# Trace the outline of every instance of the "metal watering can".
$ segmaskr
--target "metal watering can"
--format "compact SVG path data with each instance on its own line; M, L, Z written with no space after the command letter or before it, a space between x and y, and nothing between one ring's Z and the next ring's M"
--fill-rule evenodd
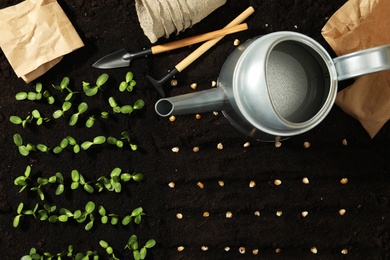
M221 111L231 124L243 133L254 138L265 141L273 141L277 138L289 137L309 131L321 122L330 111L336 98L338 81L376 72L390 69L390 45L386 45L352 53L332 59L323 47L312 38L296 32L282 31L251 39L240 45L228 56L221 69L218 80L217 87L212 89L158 100L155 107L157 114L164 117L174 115L197 113L216 111Z

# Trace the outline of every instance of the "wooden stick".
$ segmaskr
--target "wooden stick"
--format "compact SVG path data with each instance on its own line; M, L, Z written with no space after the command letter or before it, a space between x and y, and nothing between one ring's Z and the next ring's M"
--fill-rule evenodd
M180 72L182 71L193 62L224 37L225 36L220 36L220 37L210 40L204 43L184 59L179 63L174 67ZM242 13L227 25L224 28L232 27L241 23L247 18L254 12L254 8L253 7L249 7Z
M230 27L226 27L223 29L218 30L207 33L202 34L195 36L190 37L176 41L151 47L152 54L156 54L169 51L187 46L198 43L213 39L230 34L246 30L248 29L248 25L245 23L237 25Z

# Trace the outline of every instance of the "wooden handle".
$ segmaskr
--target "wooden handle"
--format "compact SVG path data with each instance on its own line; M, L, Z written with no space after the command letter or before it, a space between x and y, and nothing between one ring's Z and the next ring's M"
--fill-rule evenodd
M220 36L220 37L210 40L204 43L174 67L180 72L182 71L193 62L224 37L225 36ZM253 7L249 7L232 21L227 25L223 28L227 28L238 25L240 24L254 12L254 8Z
M187 46L201 42L202 42L213 39L230 34L246 30L248 29L248 26L245 22L244 24L234 25L236 26L229 27L211 32L202 34L195 36L190 37L176 41L165 44L158 45L151 47L152 54L156 54L169 51Z

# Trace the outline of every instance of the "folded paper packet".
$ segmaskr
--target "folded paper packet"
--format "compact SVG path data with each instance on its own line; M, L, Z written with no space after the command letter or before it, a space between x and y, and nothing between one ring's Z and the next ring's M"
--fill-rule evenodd
M0 10L0 46L8 60L18 77L21 77L27 84L42 75L60 61L64 55L76 50L84 45L71 23L56 0L27 0L19 4Z
M175 33L177 34L192 26L200 21L211 13L216 9L226 3L226 0L136 0L135 4L138 17L141 27L146 35L152 43L156 42L160 37L164 36L168 38L170 34Z
M322 35L330 45L337 55L341 55L365 49L382 45L390 44L390 7L389 0L349 0L346 4L341 7L328 21L322 30ZM382 127L390 118L390 71L386 71L358 77L352 85L340 91L337 96L335 103L347 113L359 120L372 139L377 134Z

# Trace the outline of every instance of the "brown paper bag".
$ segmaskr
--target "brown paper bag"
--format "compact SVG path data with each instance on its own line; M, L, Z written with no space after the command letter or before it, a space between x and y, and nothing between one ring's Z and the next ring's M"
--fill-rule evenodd
M322 30L322 34L333 49L337 55L341 55L381 45L390 44L390 5L388 0L350 0L335 13L329 20ZM390 118L390 71L386 71L359 77L352 85L338 93L335 103L347 113L359 120L372 139L382 127Z
M0 46L8 60L18 77L22 77L27 84L42 75L60 61L64 55L76 50L84 45L71 23L56 0L27 0L19 4L0 10Z

